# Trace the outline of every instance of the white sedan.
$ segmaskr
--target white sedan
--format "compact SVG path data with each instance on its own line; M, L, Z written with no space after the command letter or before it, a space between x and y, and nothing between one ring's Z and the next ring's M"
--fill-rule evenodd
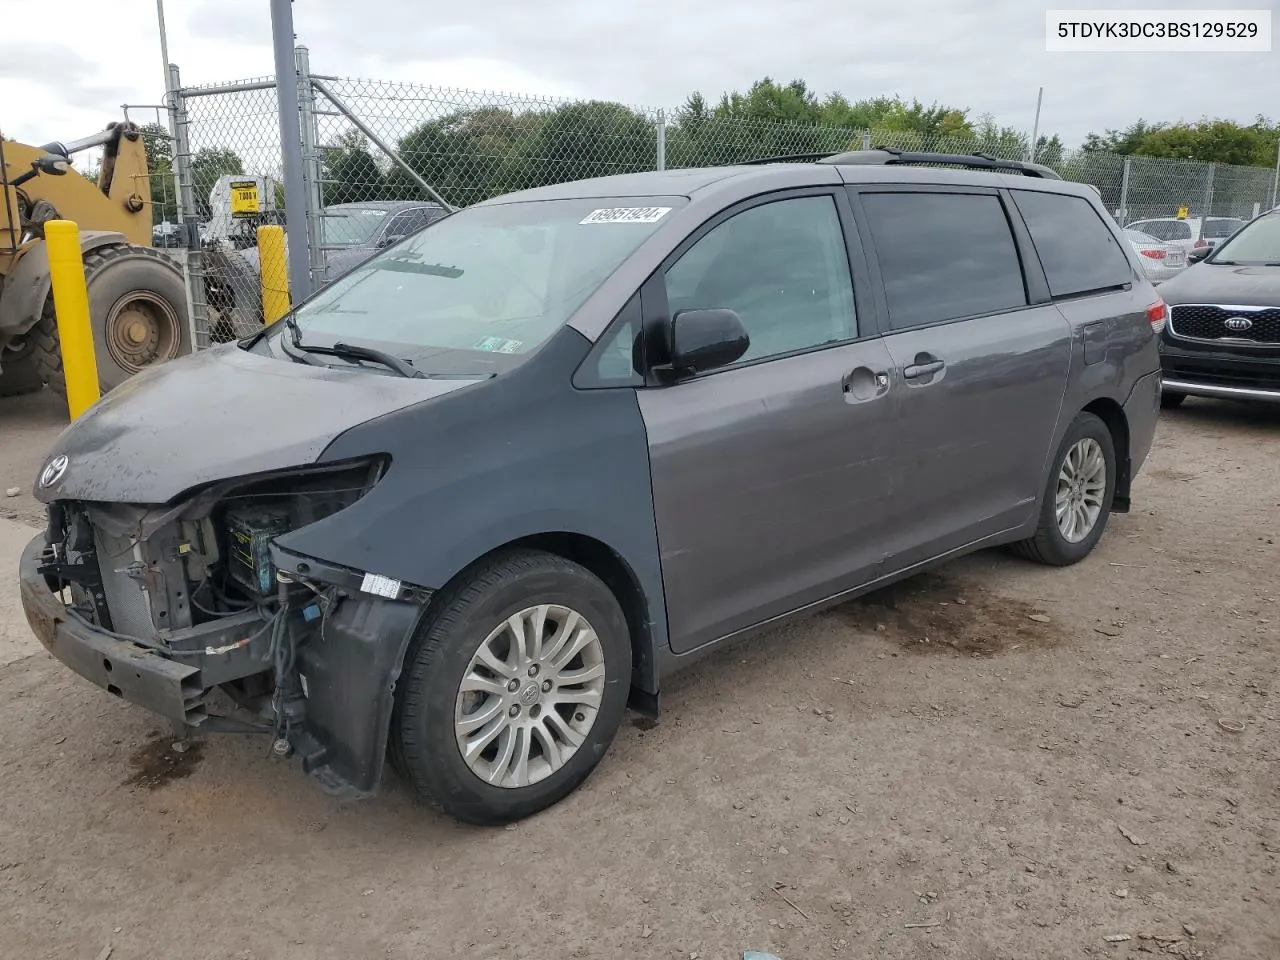
M1163 242L1148 234L1131 227L1124 230L1126 237L1138 255L1147 279L1156 284L1175 276L1188 266L1187 251L1177 244Z

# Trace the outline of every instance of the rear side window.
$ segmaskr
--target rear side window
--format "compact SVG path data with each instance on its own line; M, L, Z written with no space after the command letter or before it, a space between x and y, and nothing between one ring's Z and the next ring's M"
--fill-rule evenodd
M996 195L911 192L862 194L862 200L887 299L890 326L896 330L1021 307L1028 303L1018 254L1003 206Z
M1175 240L1191 240L1193 232L1190 224L1185 221L1170 221L1168 224L1168 239Z
M1132 282L1134 278L1132 265L1114 237L1092 205L1085 199L1068 195L1015 190L1013 194L1028 228L1045 272L1052 297L1064 297L1115 288Z

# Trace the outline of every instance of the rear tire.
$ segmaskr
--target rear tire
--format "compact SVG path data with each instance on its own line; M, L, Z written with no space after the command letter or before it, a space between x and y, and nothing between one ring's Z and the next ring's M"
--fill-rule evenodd
M631 643L626 620L616 598L604 583L583 567L550 553L525 550L500 554L480 564L434 601L410 648L396 694L388 753L393 767L418 798L460 820L483 825L510 823L549 807L580 786L604 756L620 724L627 702L631 670ZM525 642L515 641L516 626Z
M1171 409L1179 407L1187 398L1186 394L1168 391L1162 391L1160 399L1160 405L1162 409Z
M1079 562L1091 553L1104 531L1112 506L1117 474L1114 441L1105 423L1095 415L1083 411L1070 425L1055 456L1046 484L1037 530L1032 537L1012 545L1011 549L1024 558L1047 565L1066 566Z
M184 280L181 269L171 257L150 248L117 244L96 248L83 257L100 391L105 394L145 367L192 352L192 346ZM59 395L67 395L53 296L47 297L41 317L29 334L44 381Z

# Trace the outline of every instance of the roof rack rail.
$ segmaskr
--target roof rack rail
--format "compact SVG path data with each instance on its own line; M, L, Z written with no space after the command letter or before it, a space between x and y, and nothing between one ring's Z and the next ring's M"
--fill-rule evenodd
M741 165L764 165L776 163L788 163L821 162L832 156L836 155L829 152L822 152L818 153L805 153L778 155L744 161Z
M1018 172L1026 176L1048 179L1062 179L1058 173L1043 165L1021 161L1003 159L980 153L968 154L951 154L922 151L905 151L883 146L868 150L858 150L826 155L818 158L815 162L840 165L872 165L917 164L958 166L1002 172Z

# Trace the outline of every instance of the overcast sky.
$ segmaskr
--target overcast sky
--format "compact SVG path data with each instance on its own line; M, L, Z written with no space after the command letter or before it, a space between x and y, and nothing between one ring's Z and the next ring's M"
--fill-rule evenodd
M1076 146L1087 132L1125 126L1135 119L1192 120L1208 115L1249 123L1260 113L1280 117L1280 54L1046 54L1045 5L1019 0L906 0L862 5L844 0L654 0L625 4L618 0L562 0L544 5L517 0L428 5L407 0L296 0L293 7L298 40L310 47L314 72L543 95L616 99L633 105L675 107L694 89L713 99L767 74L784 81L800 76L821 94L837 90L850 99L897 94L992 113L1001 124L1031 129L1037 86L1046 88L1041 128ZM119 116L120 104L159 103L164 83L153 0L59 0L41 31L0 30L0 127L6 136L32 142L83 136ZM218 82L273 73L268 0L165 0L170 59L180 65L185 85ZM1276 8L1276 1L1164 0L1158 4L1129 3L1124 6L1200 9ZM1055 9L1108 5L1055 0Z

